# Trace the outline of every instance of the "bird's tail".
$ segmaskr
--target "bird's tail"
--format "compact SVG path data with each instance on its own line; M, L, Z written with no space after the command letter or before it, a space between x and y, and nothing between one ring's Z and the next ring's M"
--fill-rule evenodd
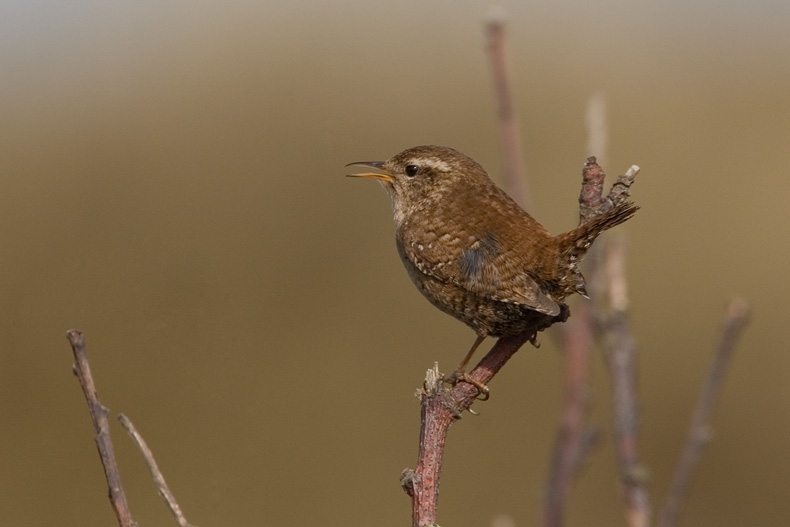
M634 202L624 201L607 212L596 217L592 220L579 226L572 230L559 235L560 258L561 264L569 270L565 284L562 285L567 295L574 292L587 296L585 281L579 269L578 265L582 258L599 234L630 219L639 208Z

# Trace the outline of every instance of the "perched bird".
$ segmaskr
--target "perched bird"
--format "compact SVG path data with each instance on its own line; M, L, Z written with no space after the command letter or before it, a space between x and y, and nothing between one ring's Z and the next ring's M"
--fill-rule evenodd
M456 372L465 381L464 366L486 336L512 336L532 328L539 330L567 317L567 307L563 302L568 295L576 293L586 296L585 282L577 264L600 233L629 219L639 207L630 202L624 202L589 222L557 236L551 234L492 181L482 166L467 156L451 148L439 146L417 146L399 153L385 161L369 161L349 163L378 169L381 173L348 174L353 177L378 179L390 197L396 228L396 246L401 259L413 283L433 305L468 325L477 333L477 339Z

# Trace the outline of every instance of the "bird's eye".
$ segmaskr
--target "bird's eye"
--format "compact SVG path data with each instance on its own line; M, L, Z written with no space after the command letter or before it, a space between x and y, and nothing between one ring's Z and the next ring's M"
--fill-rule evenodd
M407 176L412 177L416 176L419 170L419 166L415 165L407 165L405 171Z

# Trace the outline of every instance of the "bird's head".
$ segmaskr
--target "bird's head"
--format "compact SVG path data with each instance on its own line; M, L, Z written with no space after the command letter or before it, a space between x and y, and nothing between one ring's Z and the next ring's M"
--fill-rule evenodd
M345 166L366 166L380 170L380 173L370 173L348 174L349 177L369 178L378 180L387 192L391 200L396 222L400 222L413 210L422 206L427 206L456 192L480 183L490 184L490 180L482 166L467 156L451 148L431 145L414 147L403 151L384 161L363 161L350 163Z

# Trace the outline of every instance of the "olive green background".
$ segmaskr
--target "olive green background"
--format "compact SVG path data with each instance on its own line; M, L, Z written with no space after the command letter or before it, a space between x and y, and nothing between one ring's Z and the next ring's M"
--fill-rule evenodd
M382 159L410 146L429 143L453 146L477 159L499 180L502 166L495 107L481 25L490 3L446 0L429 2L4 2L0 8L0 427L0 508L3 525L113 525L85 402L73 374L65 329L83 329L102 401L114 412L127 413L147 439L190 521L198 525L408 525L411 506L397 483L400 470L415 463L420 413L413 393L434 361L449 371L474 338L471 330L431 307L412 287L395 253L389 202L377 184L343 178L348 161ZM715 436L696 473L682 525L787 525L790 520L790 418L790 328L786 315L790 250L788 155L790 151L790 3L766 0L754 2L503 2L509 14L509 52L535 215L554 233L575 225L580 174L586 151L585 110L591 96L600 92L607 99L610 140L605 167L613 177L635 163L643 167L633 191L643 210L619 230L627 237L632 323L639 347L642 452L654 504L662 503L683 440L693 401L707 368L725 302L738 293L752 303L754 319L733 360L715 418ZM492 518L506 513L520 526L535 525L561 398L560 356L547 335L540 350L525 348L494 381L492 398L450 430L438 518L442 525L489 525ZM610 434L609 385L600 355L595 358L592 419L604 436L572 493L568 526L623 526ZM130 440L113 420L113 436L132 511L141 526L173 524Z

